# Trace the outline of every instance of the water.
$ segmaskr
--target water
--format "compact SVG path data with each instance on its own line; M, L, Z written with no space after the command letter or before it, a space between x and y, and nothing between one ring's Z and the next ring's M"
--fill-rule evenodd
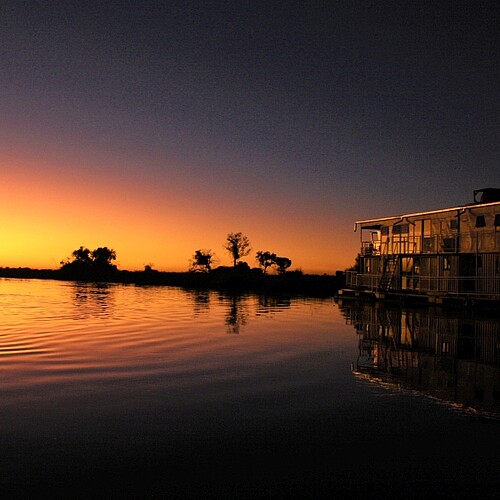
M2 498L37 498L44 493L54 498L348 498L366 494L376 498L442 496L494 498L498 487L498 322L473 318L474 356L471 360L459 328L455 333L449 329L460 319L418 311L390 311L335 303L330 299L272 297L196 292L172 288L0 279L0 434ZM439 330L439 349L430 352L426 343L434 343ZM395 327L394 313L402 327ZM446 369L452 359L454 370Z

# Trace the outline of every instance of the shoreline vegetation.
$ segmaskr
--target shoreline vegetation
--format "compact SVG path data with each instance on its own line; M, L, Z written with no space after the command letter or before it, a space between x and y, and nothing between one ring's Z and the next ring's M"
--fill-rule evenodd
M83 246L73 251L69 257L62 261L59 269L41 269L0 267L0 277L7 278L42 279L88 282L99 282L159 286L173 286L191 289L208 289L231 292L281 293L325 297L334 296L345 284L344 273L339 271L334 275L308 275L299 270L288 270L293 262L288 258L269 251L257 251L255 259L260 267L252 267L240 260L251 252L250 242L246 236L239 232L228 234L224 248L229 254L233 262L233 267L215 266L217 259L213 250L199 249L194 252L187 272L166 272L153 269L152 264L145 265L144 271L133 271L121 270L113 263L116 259L116 251L105 246L91 250ZM269 274L268 269L276 271Z
M116 259L116 251L105 246L91 250L83 245L72 252L70 256L62 261L60 269L33 269L26 267L11 268L7 267L0 267L0 277L7 278L42 279L88 282L101 282L157 286L172 286L190 289L201 289L233 292L279 293L324 297L334 296L345 284L344 273L339 271L334 275L308 275L299 270L288 270L293 262L288 258L269 251L257 251L255 259L260 267L252 267L240 260L251 253L250 241L240 232L228 234L223 248L229 253L233 262L233 267L216 266L217 258L211 249L199 249L194 252L187 272L166 272L153 269L152 264L145 265L144 271L133 271L121 270L113 263ZM276 271L269 274L268 269Z
M135 271L119 270L114 267L110 269L101 270L95 269L69 269L64 266L60 269L34 269L26 267L11 268L7 267L0 267L0 278L39 279L69 281L100 282L154 286L172 286L193 289L210 289L229 292L286 293L301 295L324 297L334 296L340 288L344 287L344 273L339 271L334 275L325 275L305 274L300 271L289 271L283 274L264 274L260 268L250 268L246 266L227 267L221 266L209 272L165 272L147 268L143 271Z

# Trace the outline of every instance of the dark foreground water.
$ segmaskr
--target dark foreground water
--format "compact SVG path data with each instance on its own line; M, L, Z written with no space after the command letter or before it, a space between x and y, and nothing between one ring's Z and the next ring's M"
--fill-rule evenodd
M499 487L499 324L497 319L444 314L438 310L393 310L307 298L233 296L166 288L82 284L29 280L0 280L0 480L2 498L250 498L421 498L496 498Z

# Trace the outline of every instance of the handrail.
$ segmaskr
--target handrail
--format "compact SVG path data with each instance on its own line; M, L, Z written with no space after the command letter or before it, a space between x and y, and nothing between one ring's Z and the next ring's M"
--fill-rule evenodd
M500 279L497 277L477 277L473 276L461 277L433 276L429 275L405 275L398 277L401 281L398 286L392 288L392 290L397 292L436 293L441 293L449 295L463 296L500 297ZM383 273L366 274L353 271L346 272L346 285L351 288L363 290L376 291L380 291L379 284Z

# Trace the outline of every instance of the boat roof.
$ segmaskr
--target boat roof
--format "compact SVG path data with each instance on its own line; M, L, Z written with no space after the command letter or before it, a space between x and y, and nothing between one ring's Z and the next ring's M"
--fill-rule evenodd
M435 210L421 212L417 212L399 215L354 221L354 231L356 231L358 226L363 226L363 229L379 229L382 222L387 222L396 220L401 222L405 219L455 211L464 211L468 209L495 206L500 206L500 201L494 201L496 202L484 203L474 203L458 206Z

